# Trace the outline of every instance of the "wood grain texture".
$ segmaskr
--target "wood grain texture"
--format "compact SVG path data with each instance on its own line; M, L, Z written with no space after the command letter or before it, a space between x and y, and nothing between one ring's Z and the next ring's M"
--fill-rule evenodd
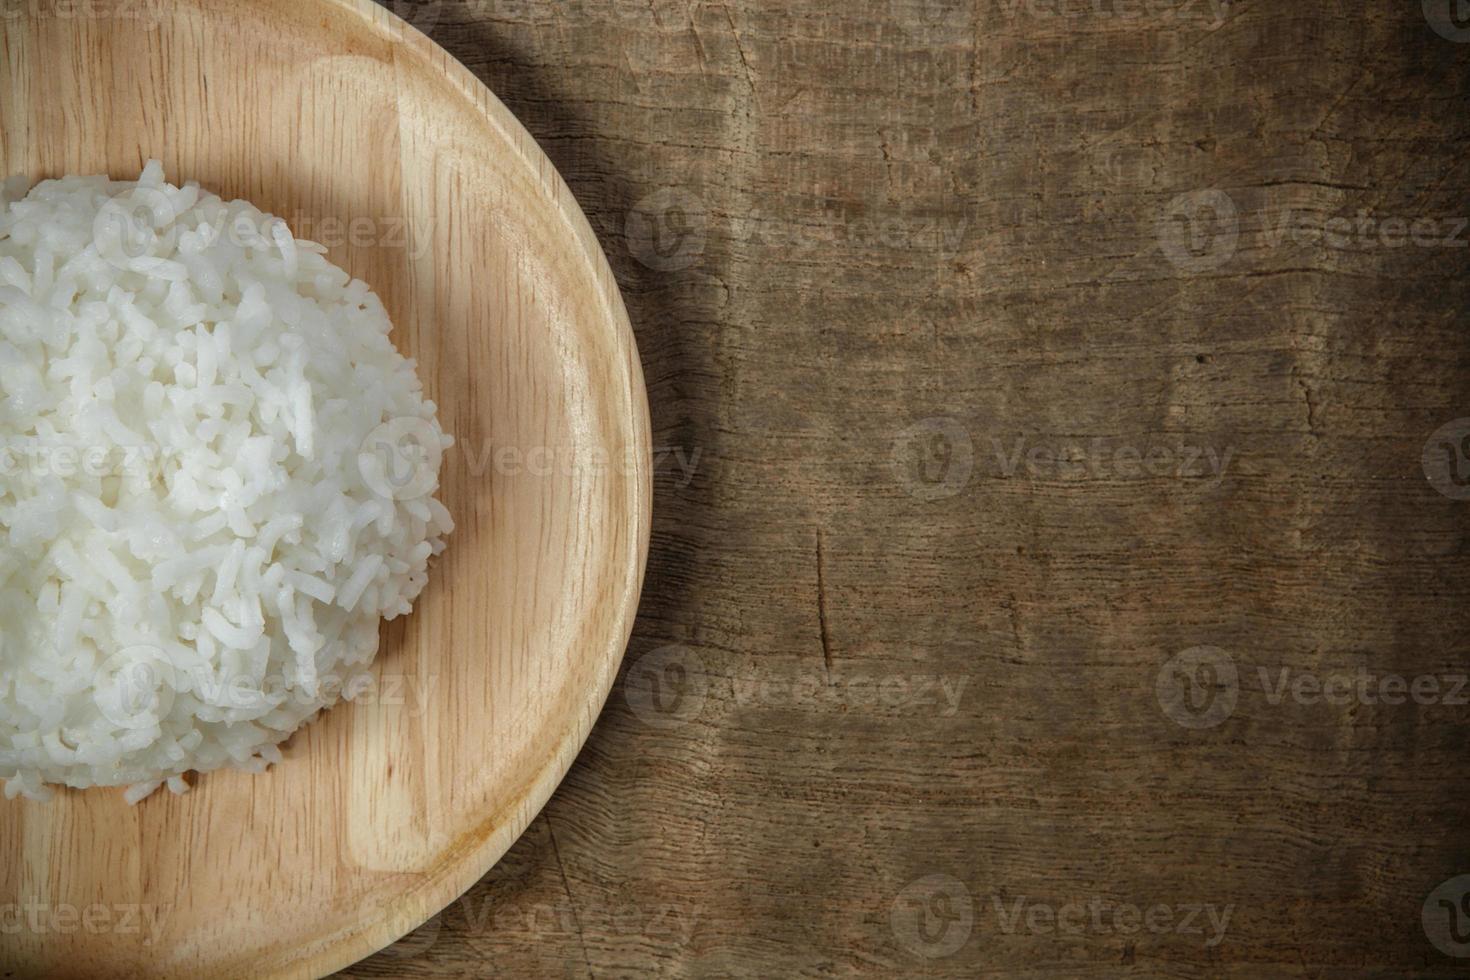
M441 497L459 525L412 615L385 625L374 685L293 737L285 761L265 775L210 773L186 796L157 795L130 809L117 791L68 792L52 804L0 803L0 977L320 977L377 950L425 920L479 879L532 820L576 754L607 696L631 629L647 547L651 487L647 401L625 309L594 234L552 166L510 114L460 65L367 0L232 3L200 0L147 9L132 5L9 10L0 23L0 172L43 177L102 172L134 179L148 157L161 157L168 174L270 209L379 291L395 324L394 341L412 359L457 446L443 457Z
M1307 703L1272 693L1280 676L1450 677L1470 670L1456 617L1467 599L1467 505L1432 490L1419 460L1432 431L1467 412L1465 250L1313 235L1331 218L1450 219L1469 213L1465 114L1470 48L1430 30L1418 4L1236 3L1033 3L1023 0L463 0L419 4L392 2L501 96L559 167L605 246L632 316L652 400L657 467L649 575L625 669L583 752L546 808L490 874L410 937L344 972L353 977L689 976L1382 977L1463 975L1463 964L1432 946L1419 918L1432 889L1469 869L1465 707L1437 704ZM1157 697L1161 668L1199 645L1225 652L1237 669L1234 709L1211 728L1181 727ZM1240 234L1231 255L1206 225L1194 251L1158 226L1177 197L1212 190L1234 201ZM1220 943L1203 909L1232 910ZM1127 451L1174 453L1144 472ZM1231 458L1215 481L1202 450Z
M1421 469L1421 449L1440 425L1468 414L1465 249L1330 241L1310 233L1334 216L1440 220L1470 214L1465 112L1470 48L1430 30L1419 4L1179 3L1173 19L1149 5L949 0L488 0L417 11L432 35L504 99L563 172L606 247L629 306L651 392L656 447L700 454L688 481L669 454L657 471L650 572L625 670L584 751L540 818L487 878L414 937L346 972L349 977L634 976L1400 977L1462 975L1425 937L1420 910L1435 886L1470 867L1466 708L1447 704L1311 704L1269 696L1280 674L1463 675L1470 665L1458 616L1470 594L1469 504L1435 493ZM1161 667L1197 645L1225 651L1239 671L1234 711L1213 728L1185 729L1166 716L1155 691ZM1163 252L1159 224L1177 196L1216 189L1234 201L1240 231L1234 253L1214 268L1181 268ZM1058 913L1068 904L1233 908L1224 939L1108 917L1073 934L1010 916L1020 898ZM1181 459L1142 473L1116 450L1231 450L1223 480ZM966 684L953 713L941 696L868 693L876 684L923 676ZM961 935L963 896L971 903L969 932L948 956L918 954L898 936L925 910L934 951ZM1097 467L1006 466L1020 438L1024 450L1108 456ZM687 698L650 713L653 677L677 689L681 665ZM1309 233L1272 240L1289 212ZM1200 258L1217 256L1207 223Z

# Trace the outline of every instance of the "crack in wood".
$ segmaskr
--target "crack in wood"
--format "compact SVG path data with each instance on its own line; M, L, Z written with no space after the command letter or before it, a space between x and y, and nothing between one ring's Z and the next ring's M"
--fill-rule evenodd
M829 683L831 679L833 659L826 604L824 531L818 527L816 547L817 585L817 602L820 634L825 672Z

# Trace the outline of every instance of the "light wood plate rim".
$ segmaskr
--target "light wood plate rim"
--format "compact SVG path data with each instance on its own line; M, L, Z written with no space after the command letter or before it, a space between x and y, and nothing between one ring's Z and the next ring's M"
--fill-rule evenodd
M326 977L394 943L451 904L492 868L540 812L570 768L608 698L631 634L648 559L652 511L651 421L646 387L632 327L608 260L590 224L561 175L525 129L499 98L461 63L421 31L372 0L314 0L356 15L375 33L394 42L395 57L417 58L443 75L519 153L524 164L539 175L543 187L555 198L556 210L580 248L597 284L608 326L623 357L626 405L637 475L630 483L634 498L629 518L633 532L627 565L629 587L620 598L616 624L597 658L603 669L585 703L585 709L547 754L532 780L513 794L507 803L446 848L435 868L424 874L423 883L361 919L351 930L322 938L313 948L288 955L290 959L259 963L257 976L279 980ZM515 814L527 814L519 825Z

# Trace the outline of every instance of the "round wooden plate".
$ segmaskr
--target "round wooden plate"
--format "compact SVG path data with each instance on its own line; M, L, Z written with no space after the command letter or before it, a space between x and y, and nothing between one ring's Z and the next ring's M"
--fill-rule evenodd
M377 288L394 319L396 344L412 358L458 445L444 455L441 496L459 525L412 615L384 627L376 690L328 712L290 740L285 761L265 774L208 773L183 797L162 792L131 808L116 789L61 792L53 803L0 802L0 975L53 977L320 977L391 943L452 901L490 868L542 807L585 739L609 691L630 631L647 552L651 495L648 408L634 342L614 279L587 221L549 161L501 103L446 52L368 0L177 0L166 5L103 0L90 4L24 4L21 16L0 16L0 174L134 176L155 156L175 183L187 178L285 217L299 236L328 244L333 260Z

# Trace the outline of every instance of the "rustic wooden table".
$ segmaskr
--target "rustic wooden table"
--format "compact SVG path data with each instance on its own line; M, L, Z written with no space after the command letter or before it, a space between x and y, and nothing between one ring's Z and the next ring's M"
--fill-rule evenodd
M357 977L852 975L1278 977L1461 976L1470 962L1470 728L1469 647L1455 620L1470 599L1469 283L1470 25L1452 19L1452 0L1382 4L1201 0L389 0L486 81L547 149L589 214L621 282L642 351L660 452L652 552L639 621L619 683L578 763L533 827L491 874L424 928L344 974Z

